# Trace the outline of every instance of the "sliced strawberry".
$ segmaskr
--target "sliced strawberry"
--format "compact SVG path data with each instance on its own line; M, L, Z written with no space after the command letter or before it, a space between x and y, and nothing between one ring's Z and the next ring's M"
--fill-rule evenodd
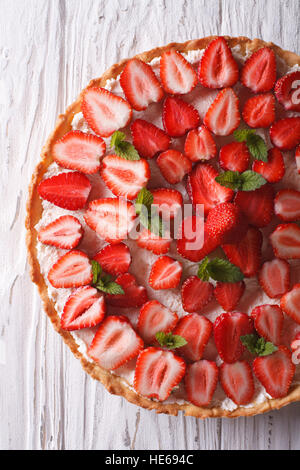
M217 96L209 108L204 118L204 123L208 129L216 135L225 136L232 134L238 127L240 123L239 100L232 88L225 88L219 92Z
M289 117L291 118L286 118L276 121L270 128L270 138L274 146L275 146L281 150L290 150L296 147L300 144L300 117Z
M185 155L178 151L173 149L169 149L159 155L156 161L163 176L169 184L176 184L180 182L184 177L188 173L192 170L192 163Z
M162 130L151 123L141 119L136 119L131 125L131 132L134 146L140 155L145 158L150 159L154 157L157 153L165 151L170 147L171 140L169 136Z
M165 99L163 107L163 116L162 114L163 124L164 128L167 134L172 137L180 137L186 134L190 130L195 128L199 126L200 122L200 117L198 111L190 104L177 97L170 96Z
M73 250L60 257L56 263L50 268L48 275L48 279L52 286L56 288L65 288L78 287L90 284L93 277L91 264L87 255L81 251Z
M286 110L296 111L300 111L299 93L300 85L300 71L296 71L288 74L282 77L276 82L275 87L275 94L278 102L282 104Z
M88 355L102 367L108 370L112 370L116 369L133 358L138 355L143 348L144 344L142 339L135 332L127 318L122 316L107 316L99 327L88 349Z
M297 323L300 324L300 284L296 284L291 291L290 291L284 295L281 299L280 305L283 311L289 316Z
M107 187L111 190L113 194L119 197L124 197L130 200L135 199L142 188L146 186L150 178L150 170L148 162L143 159L133 161L122 158L116 155L108 155L103 159L100 174Z
M78 219L70 215L65 215L56 219L47 225L39 229L38 233L38 237L39 241L45 244L58 247L64 249L72 249L76 247L80 242L82 238L83 234L83 230L81 225Z
M106 150L106 145L103 138L77 130L66 133L60 140L55 142L52 148L52 155L54 160L61 166L68 169L77 170L87 174L96 173L100 168L100 159L104 154Z
M224 37L217 37L211 42L205 50L200 62L198 70L198 75L200 83L204 86L210 88L223 88L233 86L238 81L239 75L239 71L238 66Z
M288 222L296 221L300 219L300 192L296 190L292 189L283 189L277 193L275 198L274 205L274 210L275 214L283 220L283 221Z
M253 377L250 365L245 361L240 361L232 364L224 363L220 366L220 381L223 389L226 394L232 401L238 405L245 405L249 403L252 399L255 391Z
M241 210L235 203L226 202L218 205L210 210L209 214L208 214L205 226L209 237L219 241L219 243L238 243L245 235L247 231L248 225Z
M268 152L268 162L265 162L256 160L253 162L252 169L254 171L261 174L269 183L276 183L280 181L283 177L285 173L285 168L283 156L280 150L276 148L271 148Z
M231 311L235 310L245 290L245 283L242 281L234 283L227 283L217 282L216 286L214 290L214 294L216 299L222 308L226 311Z
M254 320L254 324L255 328L259 335L263 337L267 341L269 341L276 345L281 344L281 337L283 326L284 318L283 313L281 309L278 305L262 305L258 306L252 310L251 315Z
M150 398L155 398L160 401L166 400L169 396L173 388L178 385L184 376L186 367L183 359L177 356L172 351L165 351L159 348L149 347L140 353L137 360L134 379L134 389L142 396Z
M213 325L210 320L203 316L201 316L196 313L192 313L181 318L178 323L173 332L174 335L180 335L187 341L186 345L180 348L179 353L184 356L185 359L192 361L197 361L201 359L203 355L206 346L212 333Z
M273 216L274 210L274 191L271 185L266 184L254 191L238 191L235 198L234 202L238 205L246 217L246 218L249 223L258 227L264 227L268 225L271 221Z
M295 155L296 165L298 173L300 174L300 145L296 148Z
M288 292L290 285L290 267L287 261L276 258L271 261L268 261L264 263L259 273L258 278L260 284L262 288L265 292L270 298L279 298L287 292Z
M168 233L165 233L163 237L159 237L159 236L154 234L145 228L138 234L137 243L140 247L153 252L155 255L166 254L170 249L171 243L171 239Z
M187 394L188 400L192 403L197 406L207 406L210 404L218 382L218 368L215 362L204 360L202 360L187 366L187 371L185 377L185 386Z
M282 259L300 259L300 228L297 224L293 223L288 223L279 225L270 236L270 240L275 256Z
M104 297L98 290L90 286L84 286L77 289L70 295L65 304L61 320L61 326L63 329L71 331L95 326L103 320L106 311Z
M258 357L254 359L253 366L254 373L266 390L266 392L274 398L281 398L287 396L295 371L295 366L292 361L290 352L285 346L280 346L278 350L272 354L264 357Z
M105 137L109 137L117 130L127 126L131 119L132 115L132 110L127 101L120 97L103 88L91 87L86 89L82 98L81 109L85 119L92 130L98 135Z
M181 290L182 305L184 310L191 313L195 312L199 312L212 300L214 287L210 282L205 282L200 279L196 276L192 276L187 278L183 284Z
M273 93L267 93L254 96L248 99L245 104L242 113L243 119L249 127L256 128L266 128L270 126L275 120L275 99Z
M151 190L153 197L153 205L155 205L160 215L166 220L174 219L182 208L183 204L183 200L182 196L180 192L174 189L166 188L159 188L157 189Z
M207 216L209 211L218 204L232 200L234 193L231 189L225 187L216 182L214 178L219 175L218 171L209 164L205 163L198 163L193 169L191 173L189 174L187 182L187 191L196 211L197 211L197 204L201 204L204 205L204 215Z
M156 300L151 300L144 304L141 309L138 319L138 323L137 328L139 333L144 340L146 344L151 344L155 341L155 337L156 333L161 332L168 333L172 331L178 321L178 317L176 313L170 310Z
M173 259L168 256L160 256L155 262L152 266L151 271L149 277L149 286L156 290L174 288L178 287L180 280L182 272L182 268L181 264L177 261Z
M197 74L189 62L178 52L174 49L170 49L162 54L160 62L160 78L165 91L170 94L185 94L190 92L197 84Z
M238 312L231 312L229 313L224 313L218 316L214 323L214 336L216 347L221 358L224 362L233 363L239 360L245 349L240 339L241 336L253 333L253 320L247 314Z
M253 53L245 63L241 72L241 81L243 85L251 89L255 93L266 92L271 90L274 86L276 79L276 58L273 50L267 47L264 47Z
M198 129L194 129L189 132L186 138L185 142L184 151L188 158L193 162L205 160L209 160L213 158L217 155L217 149L216 144L210 132L206 127L202 125Z
M117 283L123 288L124 294L119 294L115 295L111 294L106 295L106 302L110 305L123 308L135 307L139 307L148 301L148 296L146 288L137 284L135 277L129 273L121 274L115 279L116 284Z
M65 173L61 173L43 180L38 187L38 192L40 197L62 208L70 210L75 210L82 209L86 203L91 190L91 184L88 178L84 175L78 172L69 172Z
M193 216L185 218L179 228L177 238L177 252L183 257L191 261L197 262L204 258L208 254L216 249L219 245L219 241L210 237L203 220L201 217Z
M117 243L125 239L133 226L136 215L134 207L131 203L122 199L114 198L105 198L91 201L84 215L85 221L90 228L97 232L98 235L110 243Z
M249 165L250 159L250 154L247 145L243 142L232 142L220 148L219 158L219 162L221 167L225 170L243 172L247 170Z
M99 263L104 271L109 274L114 276L128 272L131 262L131 255L128 246L123 243L120 243L112 245L110 244L101 249L93 258L93 259Z

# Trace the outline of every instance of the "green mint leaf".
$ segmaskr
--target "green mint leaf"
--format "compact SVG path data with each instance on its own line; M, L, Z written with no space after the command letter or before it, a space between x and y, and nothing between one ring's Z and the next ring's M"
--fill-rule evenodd
M240 175L241 176L242 184L240 190L245 191L252 191L257 189L267 183L267 181L258 173L251 170L247 170Z
M273 343L269 342L265 342L265 346L263 351L258 355L262 356L266 356L272 354L272 353L277 351L278 349Z
M254 355L261 356L265 356L269 355L278 350L278 349L273 343L265 341L264 337L260 337L256 334L248 334L250 335L245 335L240 337L242 344Z
M242 181L241 174L237 171L225 171L216 177L215 180L217 182L221 185L225 187L229 188L233 190L240 190L242 186Z
M135 202L135 208L136 212L139 216L140 222L142 225L154 234L160 237L164 237L164 227L162 219L154 208L155 207L151 208L154 199L152 194L147 188L143 188L139 193Z
M95 260L91 260L92 270L93 278L92 283L95 284L96 284L98 279L101 275L102 271L101 265L96 261Z
M114 295L124 295L125 293L122 287L117 283L113 281L108 281L110 282L105 283L102 281L101 281L97 283L95 287L102 292Z
M236 266L227 260L220 258L214 258L208 263L207 268L210 277L215 280L220 282L235 283L243 280L244 276L240 269Z
M248 134L246 141L246 143L250 152L255 159L258 160L266 162L268 161L268 153L266 144L262 137L256 134Z
M111 138L110 147L112 148L116 146L119 146L120 143L125 140L126 137L124 133L120 131L115 131L112 136Z
M256 345L258 338L259 337L255 334L249 334L247 335L241 336L240 339L242 343L251 353L255 355L256 353Z
M131 143L126 141L122 141L117 145L115 145L115 153L120 157L127 160L135 161L140 160L140 156L135 148Z
M208 281L210 277L209 273L207 268L210 261L208 257L205 257L199 266L197 276L203 281Z
M160 346L165 347L168 349L174 349L179 348L187 344L187 341L182 336L178 335L174 335L171 333L167 334L161 331L158 331L155 336L160 345Z
M154 197L153 199L153 194L146 188L142 188L137 197L135 202L135 206L137 214L139 214L142 209L141 206L144 206L150 210L151 206L153 203Z
M152 218L151 215L149 219L148 229L155 235L159 237L163 237L165 232L164 227L164 225L161 217L157 214L152 214Z
M249 129L245 128L246 129L238 129L235 131L234 132L234 137L237 142L245 142L250 134L255 134L255 132L253 129Z

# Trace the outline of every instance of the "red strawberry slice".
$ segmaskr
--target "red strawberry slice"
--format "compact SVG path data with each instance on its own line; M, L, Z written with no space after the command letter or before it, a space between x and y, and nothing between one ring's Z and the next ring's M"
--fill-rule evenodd
M286 260L276 259L271 260L264 263L259 273L258 278L260 284L262 288L265 292L270 298L279 298L287 292L288 292L290 285L290 265Z
M144 344L142 339L135 332L127 318L122 316L107 316L99 327L88 350L88 355L102 367L108 370L112 370L116 369L133 358L138 355L143 348Z
M259 269L261 264L261 257L263 237L261 231L254 227L249 227L247 233L239 243L235 244L226 244L221 246L230 262L238 266L246 277L251 277L255 276Z
M300 101L299 97L300 81L300 71L296 71L288 74L282 77L276 82L275 87L275 94L278 102L282 104L286 110L296 111L300 112Z
M186 138L185 142L184 151L188 158L193 162L205 160L209 160L213 158L217 155L217 149L216 144L211 133L206 127L202 125L198 129L194 129L189 132Z
M56 263L51 268L48 274L48 279L52 286L56 288L65 288L78 287L90 284L93 277L91 264L87 255L81 251L73 250L60 257Z
M240 123L239 100L232 88L225 88L219 92L217 96L209 108L204 118L204 123L208 129L216 135L225 136L232 134L238 127Z
M191 313L195 312L199 312L212 300L214 287L210 282L205 282L200 279L196 276L192 276L187 278L183 284L181 290L182 305L185 311Z
M275 146L281 150L290 150L296 147L300 144L300 117L289 117L291 118L286 118L276 121L270 128L270 138L274 146Z
M127 126L131 119L132 115L132 110L127 101L120 97L103 88L91 87L84 92L82 99L81 109L85 119L92 130L98 135L105 137L109 137L117 130Z
M256 128L266 128L270 126L275 120L275 99L273 93L265 93L267 94L262 94L251 97L246 102L242 113L243 119L249 127Z
M70 295L66 302L61 319L61 327L66 330L71 331L95 326L103 320L106 311L104 297L98 290L90 286L85 286L77 289Z
M174 219L178 214L182 208L183 204L183 200L182 196L180 192L174 189L166 188L159 188L154 190L150 190L153 196L153 204L157 209L160 215L166 220Z
M97 232L98 235L110 243L117 243L125 239L132 228L136 217L136 213L133 204L124 200L116 198L105 198L96 200L90 202L88 208L85 213L84 216L85 221L90 228Z
M78 172L69 172L65 173L61 173L43 180L38 187L38 192L40 197L62 208L70 210L75 210L82 209L86 203L91 190L91 184L88 178L84 175Z
M239 71L238 66L224 37L218 37L212 41L205 50L200 62L198 70L198 75L200 83L204 86L210 88L223 88L233 86L238 81L239 75Z
M253 377L250 365L245 361L239 361L232 364L223 363L220 367L220 381L223 389L226 394L232 401L238 405L245 405L252 401L253 396L255 391Z
M291 291L285 294L281 299L280 305L283 311L289 316L297 323L300 324L300 284L296 284Z
M179 228L177 238L177 252L183 257L191 261L197 262L204 258L208 254L216 249L219 245L219 241L210 237L203 221L202 217L192 216L190 217L186 217Z
M251 89L255 93L266 92L271 90L274 86L276 79L276 58L273 50L267 47L264 47L253 53L250 57L245 63L241 72L241 81L243 85Z
M164 128L167 134L172 137L180 137L186 134L190 130L195 128L199 126L200 122L200 117L198 111L190 104L177 97L170 96L165 99L163 107L163 113L162 117L163 123Z
M152 266L151 271L149 277L149 286L156 290L175 288L178 287L180 280L182 272L182 268L181 264L177 261L173 259L168 256L160 256L155 262Z
M106 295L106 302L110 305L123 308L135 307L139 307L148 301L148 296L146 288L137 284L135 277L129 273L121 274L115 279L116 284L117 283L123 288L124 294L115 294L117 295L110 294Z
M146 160L142 159L134 161L124 159L116 155L108 155L103 159L100 174L107 187L112 191L112 193L119 197L124 197L131 200L135 199L142 188L146 186L150 178L150 170L148 162Z
M138 323L137 328L139 333L144 340L146 344L151 344L156 341L155 334L161 331L165 333L171 332L175 326L178 320L178 317L176 313L171 311L159 302L155 300L151 300L142 306L138 319Z
M100 137L77 130L69 132L66 134L59 140L55 142L52 148L52 155L54 160L61 166L68 169L77 170L87 174L96 173L100 168L100 159L104 154L106 150L106 145L103 139Z
M184 356L185 359L192 361L197 361L201 359L203 355L206 346L212 333L213 325L206 317L198 315L197 313L192 313L181 318L178 323L173 332L173 334L182 336L187 342L187 344L179 349L179 353Z
M154 234L145 228L138 234L137 243L140 247L153 252L155 255L166 254L170 249L171 243L171 239L169 233L165 233L163 237L159 237L159 236Z
M295 157L297 170L300 175L300 145L296 148Z
M197 406L208 406L212 400L218 381L218 368L215 362L204 360L202 360L187 366L187 371L185 377L185 386L187 394L188 400L192 403Z
M275 198L274 205L274 210L275 214L283 220L283 221L288 222L296 221L300 219L300 192L296 190L292 189L283 189L277 193Z
M197 204L200 204L204 205L204 215L207 216L209 211L218 204L232 200L234 193L231 189L225 187L216 182L215 179L219 174L219 172L209 164L205 163L198 163L193 169L191 173L189 174L187 182L187 191L196 211L197 211Z
M287 396L295 371L295 366L292 361L290 352L285 346L280 346L277 352L267 356L254 358L253 369L256 376L266 390L268 394L275 398L281 398Z
M83 234L83 230L81 225L78 219L70 215L65 215L56 219L47 225L39 229L38 234L38 240L43 243L49 245L64 249L72 249L76 247L80 242L82 238Z
M150 159L154 157L157 153L165 151L170 147L171 140L169 136L162 130L151 123L141 119L136 119L131 125L131 133L133 141L134 146L140 155L145 158Z
M235 310L245 290L245 283L242 281L234 283L227 283L217 282L216 286L214 290L214 294L216 299L222 308L226 311L231 311Z
M269 341L276 345L280 345L284 319L283 313L281 309L278 305L262 305L257 307L252 310L251 315L254 320L254 325L257 332L267 341Z
M265 162L256 160L253 162L252 169L254 171L261 174L269 183L275 183L280 181L283 177L285 173L285 168L283 156L279 149L275 148L271 148L268 152L268 162Z
M271 221L273 216L274 210L274 191L271 185L267 184L254 191L238 191L235 198L234 202L238 205L246 217L246 218L249 223L258 227L264 227L268 225Z
M278 225L274 232L270 236L270 240L275 256L282 259L300 259L300 228L297 224L293 223L284 224Z
M111 244L107 245L98 252L93 258L93 259L99 263L104 271L109 274L114 276L128 272L131 262L131 255L128 246L123 243L119 243L111 246Z
M300 361L300 330L296 335L291 343L292 357L293 363L296 364L296 360L299 365Z
M160 401L166 400L169 396L173 388L178 385L184 376L186 367L183 359L177 356L172 351L165 351L159 348L149 347L140 353L137 360L134 379L134 389L142 396L150 398L155 398Z
M244 335L250 334L254 332L253 321L247 314L238 312L231 312L229 313L224 313L218 316L214 323L214 336L216 347L221 358L224 362L233 363L239 360L245 349L241 342L240 337Z
M156 161L163 176L169 184L176 184L180 182L184 177L188 173L192 170L192 166L191 162L185 155L178 151L173 149L171 149L164 152L159 155Z
M233 142L224 146L220 149L219 158L219 162L221 167L225 170L243 172L247 170L249 165L250 159L250 154L247 145L243 142Z
M160 62L160 78L165 91L170 94L185 94L190 92L197 84L197 74L189 62L178 52L174 49L170 49L162 54Z
M211 209L207 217L206 224L206 229L210 238L217 239L221 243L238 243L245 235L247 231L248 225L240 208L235 203L225 202Z

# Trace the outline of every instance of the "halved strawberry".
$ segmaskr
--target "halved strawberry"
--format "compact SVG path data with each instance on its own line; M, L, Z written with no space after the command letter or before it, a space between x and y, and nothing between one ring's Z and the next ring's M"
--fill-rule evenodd
M163 176L169 184L176 184L180 182L184 177L188 173L192 170L192 163L185 155L178 151L173 149L169 149L158 156L156 162Z
M292 361L290 351L284 346L280 346L277 351L270 355L263 357L258 357L254 359L253 366L254 373L266 390L266 392L274 398L281 398L287 396L295 371L295 366Z
M204 86L210 88L223 88L233 86L238 81L239 75L239 71L238 66L224 37L217 37L211 42L205 50L200 62L198 70L198 75L200 83Z
M93 258L93 259L99 263L104 271L109 274L114 276L128 272L131 262L131 255L128 246L123 243L120 243L112 245L110 243L100 250Z
M130 122L132 115L132 110L127 101L120 97L103 88L91 87L85 90L82 98L81 109L85 119L92 130L98 135L105 137L109 137L117 130L126 126Z
M296 323L300 324L300 284L296 284L292 289L292 290L285 294L281 299L280 306L285 313L293 319Z
M171 140L169 136L161 129L157 127L151 123L141 119L136 119L131 125L131 133L134 146L140 155L145 158L150 159L154 157L157 153L165 151L170 147Z
M187 369L185 377L185 386L187 394L188 400L192 403L197 406L207 406L210 404L218 382L218 376L219 372L216 363L211 361L206 360L202 360L187 366Z
M253 162L252 169L254 171L261 174L269 183L276 183L280 181L283 177L285 173L285 168L283 156L280 150L276 148L271 148L268 152L268 162L265 162L256 160Z
M283 221L288 222L296 221L300 219L300 191L292 189L284 189L279 191L276 195L274 203L274 210L275 214L283 220Z
M220 369L220 381L223 389L226 394L232 401L238 405L245 405L249 403L252 399L255 391L253 377L250 365L245 361L241 361L231 364L225 363L221 364Z
M38 240L43 243L49 245L64 249L72 249L76 247L80 242L82 238L83 234L83 230L81 225L78 219L70 215L65 215L56 219L50 223L45 226L41 227L38 232Z
M296 165L299 175L300 173L300 144L296 149L295 154Z
M65 288L78 287L90 284L93 277L91 264L87 255L81 251L73 250L60 257L56 263L50 268L48 275L48 279L52 286L56 288Z
M186 368L184 360L170 351L165 351L159 348L149 347L140 353L137 360L134 379L134 387L137 393L145 397L151 398L155 398L160 401L166 400L169 396L173 388L179 384L185 373Z
M245 104L242 113L243 119L249 127L256 128L266 128L270 126L275 120L275 99L273 93L266 93L264 94L257 95L248 99Z
M189 62L178 52L174 49L170 49L162 54L160 62L160 78L165 91L170 94L185 94L190 92L197 84L197 74Z
M86 203L91 190L91 184L88 178L80 172L68 172L66 173L61 173L43 180L38 187L38 192L40 197L62 208L70 210L75 210L82 209Z
M199 312L212 300L214 288L210 282L205 282L200 279L196 276L192 276L187 278L183 284L181 290L181 296L183 309L187 312L193 313L194 312Z
M210 320L203 316L201 316L196 313L192 313L181 318L177 324L173 332L174 335L180 335L187 341L186 345L180 348L179 353L184 356L184 358L190 361L197 361L201 359L203 355L206 346L212 333L213 325Z
M70 295L65 304L61 318L61 327L66 330L71 331L80 329L93 327L102 321L105 315L106 310L105 306L104 295L102 294L96 289L90 286L84 286L77 289Z
M290 266L287 261L276 258L271 261L268 261L264 263L258 275L258 279L260 284L262 288L265 292L270 298L278 298L285 294L289 290L290 284Z
M214 290L214 294L216 299L222 308L226 311L231 311L235 310L245 290L245 285L244 281L233 283L227 283L217 282L216 286Z
M270 128L270 138L274 146L275 146L281 150L290 150L296 147L300 144L300 117L289 117L276 121Z
M137 284L135 277L129 273L125 273L119 275L115 280L116 284L117 283L123 288L124 294L116 294L118 295L108 294L106 296L106 302L110 305L123 308L135 307L139 307L148 301L148 296L146 288Z
M88 355L102 367L108 370L112 370L116 369L133 358L138 355L143 348L144 344L142 339L137 334L132 327L128 319L123 316L107 316L99 327L88 349Z
M164 100L162 120L164 128L168 135L172 137L180 137L186 134L190 130L195 128L199 126L200 122L200 117L198 111L190 104L177 97L173 96L169 96Z
M126 201L118 198L105 198L91 201L84 215L85 221L90 228L97 232L98 235L110 243L117 243L125 239L132 228L136 217L136 212L132 203Z
M124 197L130 200L135 199L142 188L146 186L150 178L150 170L148 162L143 159L133 161L122 158L116 155L107 155L102 161L102 165L100 170L100 174L107 187L111 190L113 194L119 197Z
M278 102L282 104L286 110L296 111L300 112L300 102L299 98L300 80L300 71L296 71L288 74L282 77L276 82L275 87L275 94Z
M160 331L167 333L171 332L175 326L178 320L177 313L173 312L156 300L151 300L144 304L141 309L138 319L138 323L137 328L139 333L144 340L146 344L151 344L156 341L155 335Z
M183 204L183 199L181 193L175 189L165 188L160 188L151 190L153 197L153 205L155 205L160 215L166 220L174 219L182 208Z
M263 305L255 307L252 311L251 315L254 320L254 324L255 328L259 335L263 337L267 341L269 341L276 345L281 344L281 337L283 326L284 318L283 313L281 309L278 305Z
M219 241L220 244L229 243L238 243L246 234L248 225L242 212L237 204L226 202L218 205L210 210L207 217L205 226L208 233L209 237Z
M249 223L258 227L264 227L268 225L271 221L273 216L274 210L274 191L271 185L266 184L257 189L254 191L238 191L235 197L234 201L240 208L246 217L246 218Z
M149 286L156 290L165 289L176 288L179 284L182 272L182 268L181 264L177 261L173 259L168 256L160 256L155 262L152 266L151 271L149 277Z
M243 142L232 142L220 148L219 157L219 162L221 167L225 170L243 172L247 170L249 165L250 159L250 154L247 145Z
M216 144L211 133L206 127L202 125L198 129L194 129L189 132L186 138L185 142L184 151L187 156L190 160L194 162L204 160L209 160L213 158L217 155L217 149Z
M264 47L253 53L245 63L242 69L241 74L241 81L243 85L251 89L255 93L266 92L271 90L274 86L276 79L276 59L275 54L271 48Z
M214 323L214 336L216 347L221 358L224 362L233 363L239 360L245 349L240 339L241 336L253 333L254 329L253 324L253 320L247 314L238 312L231 312L229 313L224 313L218 316Z
M208 129L216 135L225 136L232 134L238 127L241 121L239 109L239 100L232 88L225 88L220 91L208 110L204 118L204 123Z
M169 251L171 244L171 239L169 233L165 233L163 237L159 237L159 236L152 233L152 232L145 228L138 234L137 243L140 247L153 252L155 255L165 254Z
M204 221L201 217L193 216L185 218L179 228L177 238L177 252L183 257L191 261L197 262L204 258L208 254L216 249L220 245L219 241L210 237L204 223Z
M275 256L282 259L300 259L300 227L295 223L288 223L284 224L278 225L276 229L272 232L270 236L270 240Z
M100 168L100 159L104 154L106 150L106 145L103 138L77 130L75 131L71 131L64 135L62 138L55 142L52 148L52 155L54 160L61 166L68 169L77 170L87 174L96 173Z

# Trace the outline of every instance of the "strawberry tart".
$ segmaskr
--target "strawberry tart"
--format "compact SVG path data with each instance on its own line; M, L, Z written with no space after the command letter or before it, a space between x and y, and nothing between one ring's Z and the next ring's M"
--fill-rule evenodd
M88 373L111 392L145 408L175 415L180 411L199 418L248 416L279 408L300 399L300 164L300 57L273 44L245 38L210 37L155 49L114 65L98 79L92 80L79 97L58 119L54 130L44 147L29 190L27 221L27 241L32 280L37 284L45 310L55 328Z

